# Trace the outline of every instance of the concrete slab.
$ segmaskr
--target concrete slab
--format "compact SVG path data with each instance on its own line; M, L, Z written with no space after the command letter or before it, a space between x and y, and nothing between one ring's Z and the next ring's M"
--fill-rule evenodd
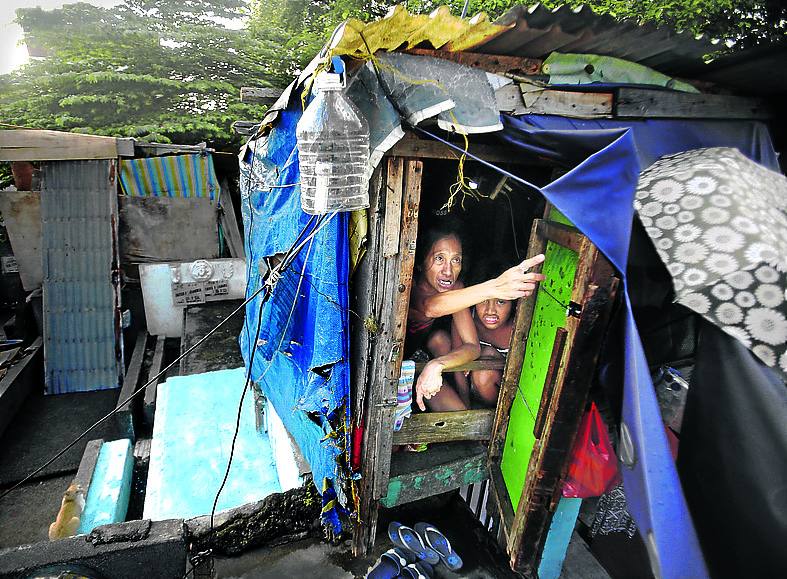
M22 479L78 436L87 428L115 408L118 392L113 390L73 393L54 396L43 396L43 386L39 384L37 390L29 395L0 439L0 486L6 486ZM112 425L104 423L41 473L41 477L67 472L72 474L77 470L88 440L97 438L112 439L111 431Z
M78 563L82 568L95 572L98 576L116 579L138 579L143 576L159 579L181 579L185 573L186 561L186 543L181 520L157 521L135 521L99 527L88 536L80 536L54 541L25 545L0 551L0 577L17 578L28 577L32 570L58 563Z
M159 385L143 518L158 520L172 518L189 518L210 513L214 499L223 479L229 458L238 412L238 406L245 383L244 368L187 376L174 377ZM267 437L256 429L253 394L249 390L244 399L239 433L236 442L231 472L218 502L218 511L257 501L281 490L274 465L273 454Z
M67 473L62 475L24 485L7 496L0 502L0 549L41 541L48 541L48 526L54 521L59 509L64 492L72 481L73 473Z

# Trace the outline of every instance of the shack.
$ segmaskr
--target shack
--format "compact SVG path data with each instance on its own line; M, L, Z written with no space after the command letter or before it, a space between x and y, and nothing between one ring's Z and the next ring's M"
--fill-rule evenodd
M205 147L150 145L112 138L38 131L0 131L1 158L45 163L46 191L2 192L0 199L15 256L3 254L4 291L27 295L39 317L29 346L4 357L0 432L23 402L43 350L48 394L120 390L111 401L112 432L87 444L73 481L86 489L89 515L68 539L0 551L0 574L20 577L37 568L63 562L118 577L136 577L145 566L171 578L212 569L209 558L308 533L313 517L320 516L328 539L351 533L355 556L370 554L390 510L437 495L457 492L514 570L528 577L558 577L575 527L591 539L617 536L611 547L593 552L612 576L696 577L761 575L787 566L782 547L787 430L783 418L787 356L785 181L779 170L781 80L768 73L785 57L782 44L704 63L714 44L670 29L602 18L587 9L549 9L518 6L492 24L482 14L465 20L442 8L430 15L412 15L399 6L377 22L346 21L259 121L236 123L252 134L240 153L239 196L228 194L233 175L211 175ZM414 412L405 387L424 367L404 355L411 290L419 273L423 234L448 215L462 226L465 283L485 280L490 262L515 263L544 252L543 281L533 294L518 301L506 359L483 357L452 370L501 372L497 403L455 412ZM315 96L315 76L329 69L343 76L343 92L369 125L368 209L313 215L304 212L296 126ZM594 403L612 440L623 483L611 476L600 498L564 492L579 430ZM94 517L104 484L120 486L108 519ZM206 168L204 180L179 181L192 164ZM229 492L222 494L235 448L233 424L239 441ZM226 324L238 307L246 310L243 325ZM452 540L465 529L441 529ZM238 208L243 235L231 221Z
M686 296L682 265L665 269L670 242L659 242L656 205L645 207L640 174L661 159L693 149L729 148L777 173L780 167L766 122L773 116L764 100L734 94L701 79L711 43L660 27L640 27L595 16L589 9L514 8L493 25L482 17L460 20L443 8L428 16L411 15L399 6L383 19L366 24L351 19L336 30L328 44L273 105L241 153L244 223L250 268L247 297L263 288L262 261L292 263L277 275L268 302L261 295L249 303L241 345L248 369L304 452L324 500L324 523L337 533L346 514L352 518L355 554L366 554L375 538L379 510L455 489L469 493L485 525L507 552L512 568L531 576L556 577L582 501L561 496L572 445L589 396L603 403L620 462L625 487L617 492L621 529L637 529L655 577L702 576L738 566L722 545L740 544L771 569L778 546L753 548L742 527L720 538L709 512L707 486L697 480L702 445L721 462L723 441L698 435L705 428L720 432L708 410L707 388L691 386L677 469L671 451L678 437L665 427L652 374L676 365L698 385L720 379L696 349L697 326L708 334L725 325L715 336L762 389L752 398L784 401L784 392L763 385L784 383L784 337L766 337L766 349ZM477 248L468 261L498 254L522 258L545 252L544 281L535 294L518 302L513 336L505 363L481 359L457 370L500 369L503 376L496 408L412 415L394 432L408 312L419 234L446 211L457 216ZM311 97L313 77L339 55L347 72L345 92L370 125L370 205L368 211L314 218L301 210L296 125ZM783 240L740 266L748 273L764 265L777 287L784 288ZM679 203L691 194L681 184L662 223L696 218ZM773 415L762 419L779 431L769 450L784 457L785 429ZM715 498L735 495L733 477L720 476ZM784 196L776 194L774 231L783 231ZM773 324L783 326L784 301L774 297ZM427 443L424 453L398 452L398 446ZM725 267L714 275L716 283L735 273ZM746 492L763 497L767 490L755 484ZM748 412L739 406L738 433ZM769 508L757 511L778 526Z

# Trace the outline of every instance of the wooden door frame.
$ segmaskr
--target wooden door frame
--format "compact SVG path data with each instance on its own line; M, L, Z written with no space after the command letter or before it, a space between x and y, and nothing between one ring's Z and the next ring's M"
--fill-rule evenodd
M363 418L363 443L361 457L361 479L358 490L359 499L358 514L353 541L353 551L356 556L367 555L373 543L376 531L379 500L387 494L390 471L394 413L397 403L397 387L400 374L415 256L423 164L418 158L386 157L379 188L372 187L370 198L369 238L371 242L366 259L365 270L361 270L359 292L370 291L370 299L359 295L359 302L369 301L367 308L362 308L367 335L360 351L366 351L368 357L354 374L356 390L356 409ZM361 390L366 398L360 403Z
M536 572L552 517L561 495L561 482L568 464L567 459L586 403L592 375L600 350L618 283L613 267L591 242L575 228L545 220L536 220L533 224L528 252L529 257L545 252L548 240L573 250L579 255L571 301L581 307L579 314L567 316L565 328L569 337L564 348L554 350L547 376L554 386L551 397L544 395L536 420L536 428L541 428L528 465L528 470L518 507L514 510L506 488L500 466L508 425L508 419L517 390L523 363L527 336L534 314L537 292L519 301L512 344L504 372L488 457L490 477L490 497L500 521L502 544L509 556L512 569L529 575Z

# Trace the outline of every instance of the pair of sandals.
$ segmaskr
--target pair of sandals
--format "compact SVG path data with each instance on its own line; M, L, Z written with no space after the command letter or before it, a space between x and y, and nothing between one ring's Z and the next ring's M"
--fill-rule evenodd
M392 543L398 547L385 552L381 558L381 565L385 563L386 568L392 571L398 566L398 575L388 575L387 577L400 577L416 579L431 579L434 575L434 570L432 566L441 562L452 571L456 571L462 567L463 562L443 533L429 523L417 523L413 529L397 522L392 522L388 528L388 535ZM382 579L384 575L374 575L370 572L369 577L375 579Z

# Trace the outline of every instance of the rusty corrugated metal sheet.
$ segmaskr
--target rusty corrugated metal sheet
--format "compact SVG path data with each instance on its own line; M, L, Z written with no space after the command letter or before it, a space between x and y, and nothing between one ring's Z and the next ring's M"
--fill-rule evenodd
M719 49L717 44L705 38L697 38L689 32L677 32L671 27L652 24L641 25L632 20L618 21L608 16L595 14L589 7L573 8L565 6L552 10L538 4L531 6L515 6L494 23L510 27L505 32L473 49L477 52L544 59L552 52L597 54L621 58L647 66L666 74L679 76L691 71L702 65L704 55Z
M469 19L463 19L453 15L448 7L442 6L429 15L410 14L403 6L397 5L383 18L367 23L354 19L349 19L337 32L330 46L332 55L347 55L361 58L365 58L379 50L391 51L410 48L420 45L428 45L434 48L454 51L471 50L476 46L504 32L508 26L488 22L486 15L482 12Z
M43 227L43 301L46 393L53 394L113 388L118 386L122 363L118 314L119 294L117 275L113 270L117 267L117 203L112 160L91 161L58 161L44 163L43 170L41 212Z

